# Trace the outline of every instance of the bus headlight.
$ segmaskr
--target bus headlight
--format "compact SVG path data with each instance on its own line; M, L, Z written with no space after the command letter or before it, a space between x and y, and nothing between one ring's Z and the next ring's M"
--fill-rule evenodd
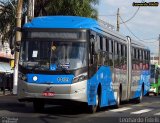
M33 81L37 81L38 79L38 77L37 76L33 76Z
M88 76L87 72L82 74L81 74L73 78L73 83L79 82L84 80L87 79L87 74Z

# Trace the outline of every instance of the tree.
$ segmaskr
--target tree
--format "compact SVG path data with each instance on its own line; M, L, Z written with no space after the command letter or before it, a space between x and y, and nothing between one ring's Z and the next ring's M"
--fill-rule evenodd
M14 7L8 2L4 2L0 1L0 29L2 40L2 42L9 39L11 36L11 32L13 32L9 29L13 29L15 26L15 18L16 20L15 15L16 13L14 12L16 12ZM12 3L15 4L14 0Z
M96 18L97 18L98 12L97 14L97 10L92 6L99 3L99 0L57 0L59 1L55 0L37 0L35 7L36 6L35 16L46 15L70 15L77 16L75 15L82 16Z
M95 18L97 18L98 14L97 10L92 6L95 5L99 3L99 0L35 0L35 17L37 16L56 15L70 15L77 16L75 15L81 16ZM6 1L0 1L0 31L2 34L2 39L8 41L12 34L12 30L13 30L15 26L16 16L15 18L16 12L16 10L17 0L12 0L8 1L8 0ZM26 14L28 6L28 0L24 0L23 11L23 15L24 13L23 19Z

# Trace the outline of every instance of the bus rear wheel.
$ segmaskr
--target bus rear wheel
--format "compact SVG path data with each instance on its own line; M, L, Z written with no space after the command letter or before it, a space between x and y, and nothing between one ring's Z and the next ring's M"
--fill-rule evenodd
M143 89L142 87L140 94L140 98L139 96L136 100L136 103L141 103L142 102L143 94Z
M117 94L117 96L115 108L119 108L120 107L121 99L121 90L119 90Z
M44 104L45 106L44 101L36 100L38 101L33 101L33 107L35 112L42 112L44 109Z

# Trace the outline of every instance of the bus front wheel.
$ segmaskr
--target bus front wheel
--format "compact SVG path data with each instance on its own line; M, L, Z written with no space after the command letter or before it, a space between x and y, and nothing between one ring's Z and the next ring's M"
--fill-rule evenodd
M121 99L121 91L120 88L117 94L117 96L115 108L119 108L120 107Z
M142 102L143 94L143 89L142 87L140 94L140 98L139 96L136 100L136 103L141 103Z

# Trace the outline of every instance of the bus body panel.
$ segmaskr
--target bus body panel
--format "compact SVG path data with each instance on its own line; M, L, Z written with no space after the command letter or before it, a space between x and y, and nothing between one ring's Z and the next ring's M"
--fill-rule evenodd
M55 99L59 99L75 101L83 102L87 102L87 81L85 80L77 83L71 84L44 84L28 83L22 80L19 80L18 89L18 99L20 100L29 101L33 101L35 99L50 99L54 100ZM43 95L43 92L48 92L46 91L50 92L54 92L54 96L48 96L48 97Z
M108 106L110 105L114 105L116 103L117 93L114 89L113 91L112 73L110 69L110 67L105 66L101 66L98 70L88 81L87 86L88 84L87 88L88 92L87 90L88 96L88 105L95 105L96 103L96 97L98 89L98 86L100 86L101 90L101 100L100 107Z
M144 87L143 86L144 91L143 89L143 95L146 95L149 90L150 85L149 82L150 78L149 80L150 76L150 74L148 70L144 71L142 71L140 75L137 76L139 76L138 79L132 79L132 84L131 89L132 93L131 98L132 99L139 97L140 97L141 92L142 88L143 85ZM134 84L135 83L137 84Z
M49 75L35 74L29 74L25 75L27 76L27 83L31 83L42 84L72 84L72 82L74 75ZM38 80L33 80L34 78L34 77Z

